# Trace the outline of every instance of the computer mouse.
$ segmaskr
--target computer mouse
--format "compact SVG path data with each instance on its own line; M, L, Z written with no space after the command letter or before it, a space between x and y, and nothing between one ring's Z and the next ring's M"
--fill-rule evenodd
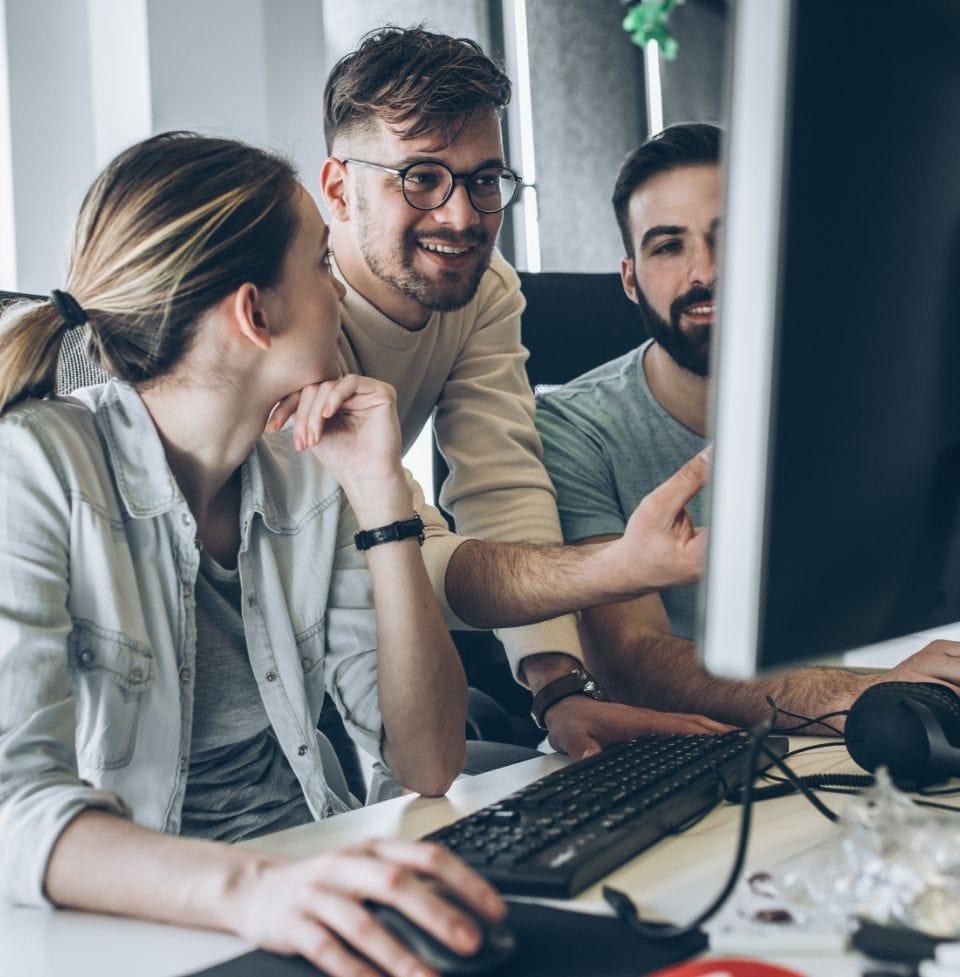
M368 908L395 937L428 965L442 975L461 975L482 974L503 963L513 955L518 943L513 932L505 922L492 923L461 903L444 896L476 924L482 935L480 948L472 955L464 956L437 940L393 906L376 903L368 903Z
M669 966L651 973L647 977L810 977L812 976L774 964L746 958L705 958Z

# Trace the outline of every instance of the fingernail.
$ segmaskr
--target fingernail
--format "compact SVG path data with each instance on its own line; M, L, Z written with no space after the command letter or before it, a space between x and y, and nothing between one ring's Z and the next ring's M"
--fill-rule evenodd
M453 926L453 941L457 946L469 951L477 949L479 942L476 932L463 923L456 922Z
M302 451L304 446L302 438L298 434L294 438L294 446L296 451Z

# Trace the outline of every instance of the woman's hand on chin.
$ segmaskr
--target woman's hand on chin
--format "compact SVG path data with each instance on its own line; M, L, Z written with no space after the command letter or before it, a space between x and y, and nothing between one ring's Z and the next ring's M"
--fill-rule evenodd
M349 493L352 485L395 479L401 473L401 440L394 387L381 381L353 374L337 379L310 384L282 399L274 410L267 424L267 431L279 431L292 416L294 448L299 451L311 449Z

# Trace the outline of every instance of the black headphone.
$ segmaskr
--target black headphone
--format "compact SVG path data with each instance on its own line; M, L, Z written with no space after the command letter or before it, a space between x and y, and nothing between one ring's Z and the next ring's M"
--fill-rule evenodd
M848 752L859 765L872 773L881 765L886 766L894 779L914 780L925 785L960 775L960 697L947 686L935 683L883 682L868 688L853 704L846 720L845 735Z

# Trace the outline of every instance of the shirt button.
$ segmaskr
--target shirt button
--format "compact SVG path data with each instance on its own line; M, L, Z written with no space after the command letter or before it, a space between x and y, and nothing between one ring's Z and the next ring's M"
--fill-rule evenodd
M182 517L182 523L186 526L190 526L191 518L187 513L183 513L181 519Z
M322 812L324 817L330 817L333 813L333 806L328 804L324 807Z
M312 659L308 657L304 657L301 662L303 670L307 670L312 667L313 663Z
M80 655L80 661L82 666L88 668L93 666L96 657L94 652L90 649L84 649Z
M179 762L179 770L182 772L186 772L188 768L188 762L186 758L181 758Z
M299 756L303 756L307 754L309 748L305 745L299 745L297 752Z
M141 668L134 667L129 671L129 676L130 681L138 683L142 681L144 677L144 674Z
M275 682L277 678L277 674L273 671L267 672L265 677L268 682Z
M246 602L248 607L252 608L256 606L256 597L252 595L248 597Z
M192 671L189 667L185 667L180 669L179 676L181 683L186 684L191 680L192 676Z

